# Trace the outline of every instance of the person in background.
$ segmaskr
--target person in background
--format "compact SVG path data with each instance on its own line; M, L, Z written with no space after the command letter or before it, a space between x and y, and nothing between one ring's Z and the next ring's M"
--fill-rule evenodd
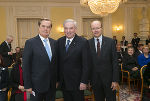
M0 48L0 54L2 55L4 63L4 66L7 67L11 66L12 62L13 62L12 55L13 54L11 50L13 50L11 48L11 44L13 41L13 36L9 35L8 35L5 41L1 43Z
M17 52L13 53L12 58L13 58L13 62L16 62L17 55L18 56L22 54L21 52L21 48L20 47L16 47L15 50Z
M22 67L23 71L24 87L25 88L27 92L31 94L31 96L30 96L32 101L55 101L56 84L57 76L57 54L56 45L56 41L51 38L49 38L50 32L52 28L52 23L49 19L45 18L44 19L40 19L40 20L38 23L38 28L39 34L36 36L26 41L23 53L23 62Z
M137 48L140 41L140 39L137 35L137 33L134 33L134 39L133 37L131 42L135 50L136 53L137 49Z
M118 43L116 36L113 36L113 40L114 40L116 45L117 45L117 41Z
M22 68L22 56L21 53L19 57L19 54L16 59L16 61L14 65L12 70L11 71L10 81L10 85L12 89L11 96L11 100L9 101L16 101L15 99L19 99L18 101L23 101L23 99L26 99L27 99L26 94L24 87L23 75ZM18 96L18 98L17 97L16 95L19 94L23 96ZM27 100L24 100L25 101Z
M136 57L137 57L141 54L143 53L143 46L145 45L141 44L138 44L137 50L138 48L137 52L135 52Z
M139 78L140 74L139 76L139 66L137 60L137 58L134 54L134 48L132 47L128 47L127 52L127 54L123 56L123 70L125 70L129 71L131 78L135 78L135 79Z
M122 41L120 41L121 45L121 47L123 50L124 52L126 50L128 43L128 41L126 41L125 36L122 36Z
M119 69L117 56L116 47L115 41L113 39L106 37L102 35L103 29L102 23L100 21L96 20L91 23L91 29L94 36L93 38L89 40L90 49L90 53L92 57L92 64L93 62L92 69L92 73L91 82L94 93L95 101L116 101L116 91L118 86L119 78Z
M150 58L149 49L147 45L144 45L143 48L143 53L138 56L138 63L140 66L141 67L148 64L150 62Z
M148 39L146 39L146 44L147 46L149 42L150 44L150 35L148 35Z
M7 101L7 93L8 89L9 75L8 68L4 66L4 64L2 56L0 54L0 101Z

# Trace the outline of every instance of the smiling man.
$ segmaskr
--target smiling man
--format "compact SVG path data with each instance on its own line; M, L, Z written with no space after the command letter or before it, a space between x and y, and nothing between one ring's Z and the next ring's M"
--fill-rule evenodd
M64 97L64 101L84 101L84 91L88 82L89 67L88 66L88 51L89 47L88 42L87 40L81 37L76 34L77 26L77 22L71 19L66 19L63 25L64 26L64 30L65 36L59 39L58 40L58 50L59 70L60 76L59 74L61 86L63 90Z
M117 58L117 54L116 49L115 42L113 39L106 37L102 35L103 29L102 25L100 21L93 21L91 24L91 29L94 37L93 38L89 40L91 56L92 56L92 64L93 62L92 69L92 78L91 82L94 93L95 101L105 101L106 98L106 101L116 101L116 90L118 85L119 75L119 71Z
M38 24L39 26L39 33L37 36L26 41L23 56L23 70L24 86L27 92L30 93L31 93L31 100L34 101L55 101L55 97L56 81L56 59L56 49L55 40L49 38L49 36L52 26L52 22L48 19L41 19Z

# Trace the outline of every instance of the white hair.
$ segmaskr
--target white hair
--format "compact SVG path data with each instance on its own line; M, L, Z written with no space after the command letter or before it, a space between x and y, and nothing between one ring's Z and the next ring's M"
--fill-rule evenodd
M64 21L63 25L65 28L65 24L69 22L72 22L77 29L77 22L75 20L71 19L68 19Z

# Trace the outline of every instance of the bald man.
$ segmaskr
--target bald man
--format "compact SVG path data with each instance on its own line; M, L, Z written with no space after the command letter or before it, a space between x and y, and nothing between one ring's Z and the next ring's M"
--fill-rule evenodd
M91 82L94 92L95 96L95 100L98 101L105 101L106 98L106 101L116 101L116 91L118 84L117 82L119 81L119 71L117 58L117 54L116 49L115 42L113 39L106 37L102 35L103 30L102 25L100 21L93 21L91 24L91 29L94 36L93 38L89 40L91 56L92 56L92 74L92 78Z

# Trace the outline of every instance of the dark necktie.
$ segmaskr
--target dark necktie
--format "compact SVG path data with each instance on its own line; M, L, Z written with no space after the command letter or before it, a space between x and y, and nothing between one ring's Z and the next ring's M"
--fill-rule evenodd
M67 52L70 44L70 40L67 40L66 48L66 52Z
M97 55L100 56L100 43L98 38L97 41Z

